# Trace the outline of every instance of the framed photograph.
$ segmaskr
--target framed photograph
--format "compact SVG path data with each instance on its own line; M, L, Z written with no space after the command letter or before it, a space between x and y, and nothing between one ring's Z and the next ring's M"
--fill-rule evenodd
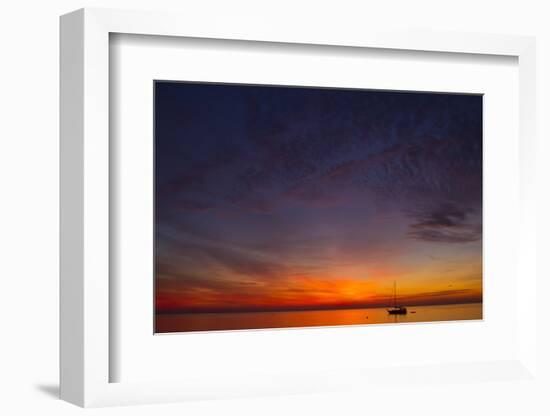
M482 95L301 87L154 81L155 206L155 333L369 324L482 319Z
M214 19L207 27L188 16L86 8L61 17L61 398L84 407L264 395L369 390L373 408L383 407L388 390L406 392L414 385L451 395L454 382L497 394L491 383L537 384L537 323L530 317L536 305L534 189L535 42L533 38L503 35L333 30L314 26L310 32L242 19L237 33L234 22Z

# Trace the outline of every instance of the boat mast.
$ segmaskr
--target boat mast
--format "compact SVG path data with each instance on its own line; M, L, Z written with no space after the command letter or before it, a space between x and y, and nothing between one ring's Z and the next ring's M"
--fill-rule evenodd
M394 307L397 307L396 298L396 281L394 281Z

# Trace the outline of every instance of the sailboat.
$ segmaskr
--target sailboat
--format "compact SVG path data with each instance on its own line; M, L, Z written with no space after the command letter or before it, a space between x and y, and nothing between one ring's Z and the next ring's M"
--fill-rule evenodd
M397 301L396 282L394 280L394 298L393 307L387 309L388 314L393 315L402 315L407 314L407 308L402 306L397 306Z

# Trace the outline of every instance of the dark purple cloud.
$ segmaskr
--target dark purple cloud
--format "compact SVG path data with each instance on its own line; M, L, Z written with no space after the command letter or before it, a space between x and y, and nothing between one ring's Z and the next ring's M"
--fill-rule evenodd
M416 221L411 224L408 236L418 240L430 242L455 243L461 243L472 242L480 240L482 236L482 227L480 221L479 213L474 212L472 207L464 208L447 202L429 209L420 210L415 214L411 215Z

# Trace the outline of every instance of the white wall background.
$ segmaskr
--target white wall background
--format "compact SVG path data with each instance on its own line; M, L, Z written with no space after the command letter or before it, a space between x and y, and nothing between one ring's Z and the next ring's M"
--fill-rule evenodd
M58 364L58 16L83 6L184 11L206 19L211 14L261 16L283 22L288 19L303 21L305 31L309 21L318 20L330 25L368 25L370 21L387 21L389 26L416 27L450 30L534 35L538 36L539 165L540 209L539 235L546 252L550 251L547 235L550 230L549 222L543 214L550 211L550 164L546 159L550 154L548 117L550 112L550 13L546 0L463 0L457 1L435 0L286 1L134 0L89 0L85 2L65 0L5 0L0 13L0 144L0 187L2 196L0 209L0 415L39 414L70 415L80 413L81 409L57 400ZM100 415L145 415L150 413L200 415L278 415L283 414L350 415L407 413L407 408L420 408L449 415L480 414L550 414L548 402L535 400L544 392L502 383L482 392L475 386L457 385L451 394L447 388L438 395L416 387L405 397L394 398L388 390L387 408L369 408L369 397L345 393L310 396L278 397L91 410ZM539 293L550 293L550 283L543 280L539 286ZM544 268L542 275L550 276L550 269L542 256L539 267ZM546 348L550 351L549 333L540 332ZM548 352L539 356L548 370Z

